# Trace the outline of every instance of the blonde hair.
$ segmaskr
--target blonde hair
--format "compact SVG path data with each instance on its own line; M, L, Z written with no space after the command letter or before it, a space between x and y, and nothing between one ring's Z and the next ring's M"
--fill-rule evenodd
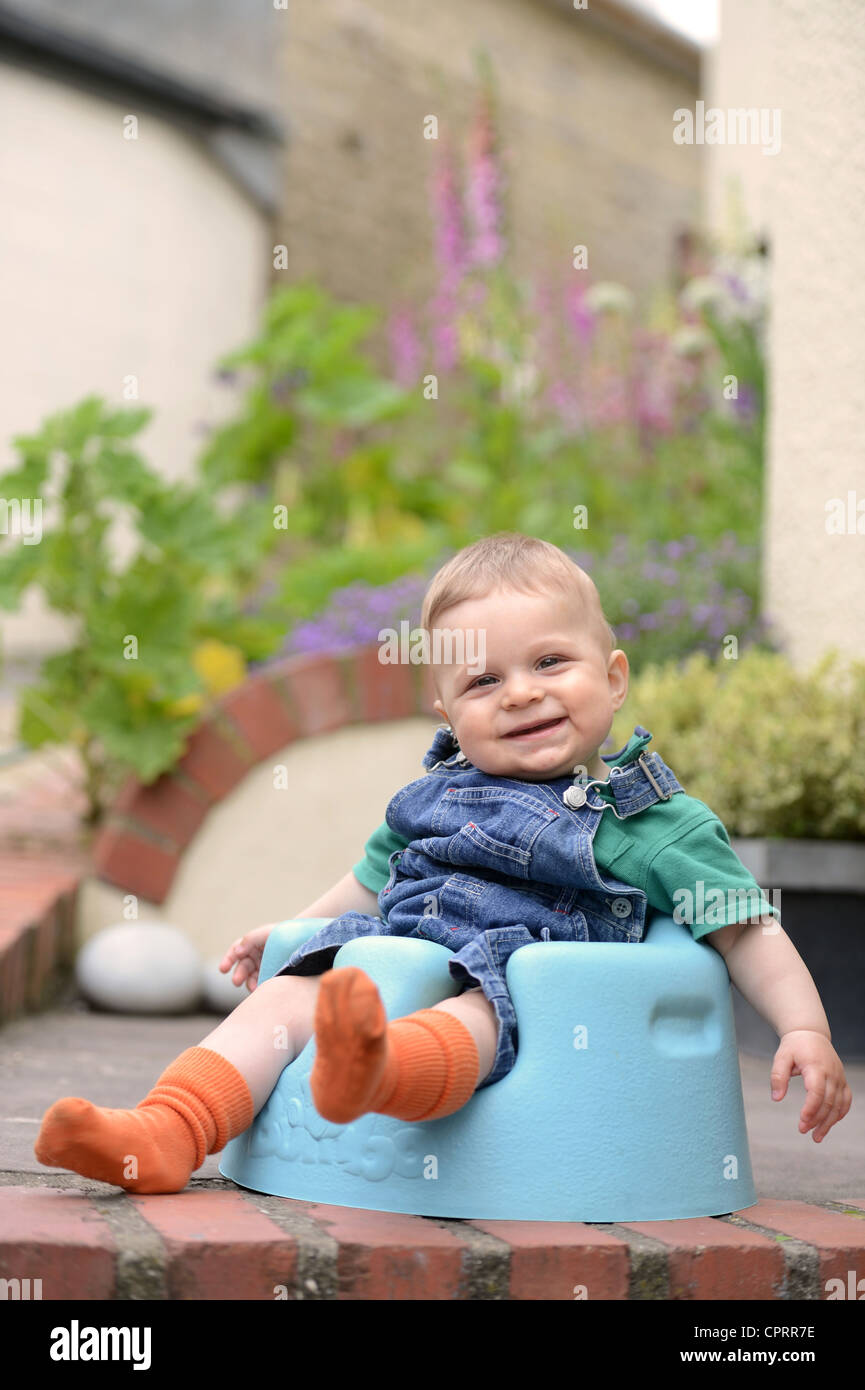
M594 632L606 658L616 646L615 632L604 615L598 591L590 576L558 547L546 541L516 532L503 531L481 539L462 549L441 567L433 577L423 600L420 625L430 636L439 616L464 600L484 597L498 589L531 594L563 593L578 604L581 613Z

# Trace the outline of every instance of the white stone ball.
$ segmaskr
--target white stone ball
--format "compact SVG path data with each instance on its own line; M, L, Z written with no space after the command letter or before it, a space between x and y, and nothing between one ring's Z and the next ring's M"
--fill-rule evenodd
M76 957L75 973L79 990L89 1002L103 1009L124 1013L169 1014L194 1012L201 1006L202 958L183 930L159 922L129 922L103 929L86 942Z
M236 962L228 972L222 973L219 969L219 962L223 957L214 957L205 963L202 973L202 988L205 1007L224 1016L230 1013L236 1006L251 995L244 982L239 986L233 985L231 976L236 968Z

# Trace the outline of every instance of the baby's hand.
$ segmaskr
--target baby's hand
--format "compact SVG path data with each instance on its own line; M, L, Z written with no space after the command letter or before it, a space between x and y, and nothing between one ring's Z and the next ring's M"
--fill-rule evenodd
M237 966L232 977L232 982L239 987L245 980L250 993L256 988L264 947L268 937L275 924L268 924L251 930L232 944L219 965L220 972L226 973L236 962Z
M783 1034L774 1057L770 1076L773 1100L784 1099L790 1075L803 1075L807 1096L800 1117L799 1130L803 1133L814 1127L813 1141L820 1143L831 1127L846 1115L852 1103L852 1094L846 1079L842 1063L831 1043L823 1034L808 1030L796 1030Z

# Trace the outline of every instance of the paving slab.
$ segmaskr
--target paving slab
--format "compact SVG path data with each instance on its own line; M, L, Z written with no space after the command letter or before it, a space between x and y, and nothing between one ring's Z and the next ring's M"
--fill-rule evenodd
M132 1107L148 1092L167 1065L186 1048L200 1043L218 1024L220 1015L203 1013L174 1017L150 1017L98 1012L76 997L73 985L59 1008L13 1020L0 1030L0 1172L51 1175L56 1171L41 1166L32 1151L43 1113L59 1096L76 1095L113 1108ZM865 1091L865 1064L851 1064L845 1068L854 1099L849 1113L819 1144L797 1130L805 1093L801 1076L792 1078L784 1101L770 1100L769 1061L740 1052L739 1058L751 1158L757 1192L776 1199L831 1200L865 1190L865 1105L857 1101ZM218 1155L209 1155L195 1178L218 1178Z

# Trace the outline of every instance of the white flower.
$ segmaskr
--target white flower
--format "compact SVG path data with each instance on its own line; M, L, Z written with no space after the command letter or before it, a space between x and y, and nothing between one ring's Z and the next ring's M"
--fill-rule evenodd
M766 312L767 294L767 268L763 258L756 256L738 256L727 254L717 257L710 275L696 277L686 284L680 295L680 302L685 309L698 312L709 308L723 325L741 323L760 324Z
M768 295L768 267L764 258L757 256L740 257L728 255L719 258L715 266L715 273L721 282L724 292L721 309L724 322L741 321L756 323L762 318L766 310Z
M634 300L631 291L617 282L601 281L589 287L584 298L585 304L594 312L603 313L607 312L627 314L631 312Z
M536 364L530 361L513 364L510 373L505 375L502 386L502 398L507 401L513 401L518 402L527 398L533 394L536 388L539 374Z
M671 345L677 354L687 357L696 356L707 350L711 344L711 340L705 331L697 326L686 325L677 330L671 337Z
M713 276L700 276L694 278L687 283L680 294L680 302L684 308L698 311L704 307L713 307L722 299L726 297L724 287Z

